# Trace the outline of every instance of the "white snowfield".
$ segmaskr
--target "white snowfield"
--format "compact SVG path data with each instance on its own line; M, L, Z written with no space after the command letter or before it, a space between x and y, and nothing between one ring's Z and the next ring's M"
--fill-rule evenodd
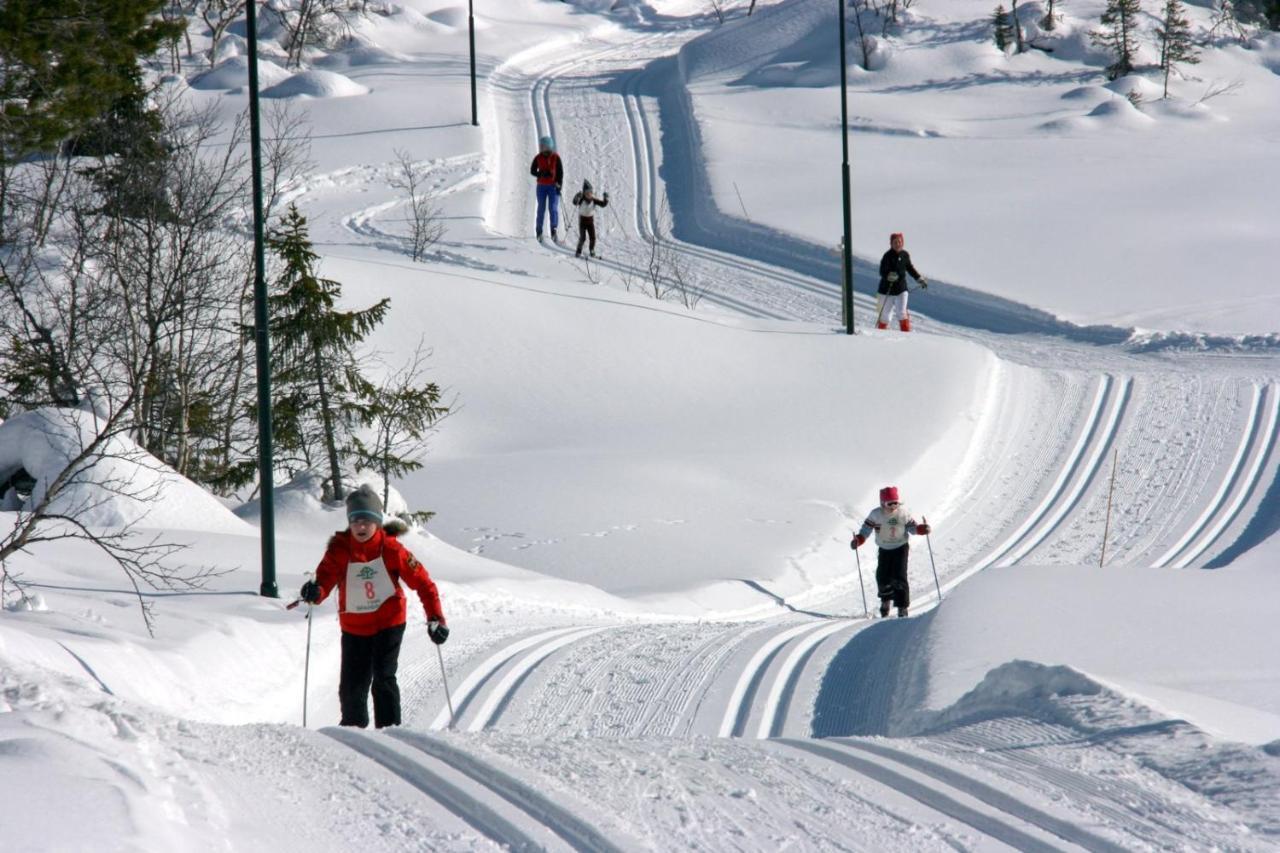
M121 444L133 469L107 471L165 495L151 511L86 485L70 498L101 509L93 523L191 544L176 560L223 570L198 591L148 591L156 635L147 636L129 582L92 546L67 540L31 548L6 563L30 595L6 587L0 619L0 847L7 851L152 850L1266 850L1280 847L1280 479L1280 301L1270 273L1277 175L1263 167L1280 125L1280 38L1263 33L1244 46L1218 42L1156 103L1150 67L1108 89L1087 37L1103 3L1071 0L1054 35L1038 31L1041 3L1019 4L1029 33L1054 51L1002 57L989 42L989 3L919 0L851 78L857 337L840 334L838 70L831 3L723 3L725 24L703 0L478 3L479 128L470 126L465 3L412 0L371 6L347 43L295 75L263 32L272 85L311 121L314 169L285 193L308 216L325 268L354 307L389 295L392 313L373 345L391 365L426 342L434 378L457 396L422 471L394 485L392 504L439 513L404 541L439 583L452 634L437 656L413 598L399 672L405 725L385 732L336 729L339 634L334 607L284 609L343 517L306 478L277 493L279 601L258 596L257 505L227 511L220 501ZM935 533L911 543L912 618L876 620L875 548L850 553L850 536L890 482ZM575 260L576 223L561 223L562 245L533 242L531 158L538 135L555 135L572 191L586 178L611 201L598 217L600 260ZM82 414L27 414L0 425L0 476L54 477ZM872 332L874 271L889 232L901 230L930 287L910 295L916 332ZM449 231L427 263L409 260L404 197L391 186L397 150L408 151L443 203ZM186 96L232 113L243 107L243 39L230 37L214 70L193 62ZM644 294L653 234L673 235L665 271L696 285L697 306ZM1236 78L1243 87L1195 105L1207 85Z

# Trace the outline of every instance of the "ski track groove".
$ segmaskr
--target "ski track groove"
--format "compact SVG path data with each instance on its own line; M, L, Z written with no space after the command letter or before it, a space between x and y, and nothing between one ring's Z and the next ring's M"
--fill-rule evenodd
M545 641L509 660L505 672L496 678L496 682L483 699L479 709L463 729L470 732L477 732L489 727L495 720L500 708L510 703L513 693L517 690L527 674L549 656L564 646L577 642L608 629L599 627L573 629L569 632Z
M451 720L448 706L443 707L428 728L438 730L456 724L459 718L464 714L475 695L500 668L526 649L575 630L573 627L563 627L541 632L504 645L473 669L468 674L458 686L454 694L456 701L454 706L456 713Z
M1152 565L1157 568L1165 566L1188 548L1226 501L1230 489L1246 459L1252 440L1256 422L1261 408L1262 396L1261 387L1254 385L1252 391L1252 398L1246 420L1246 428L1236 449L1234 456L1225 473L1217 491L1197 519L1187 529L1181 538L1166 552L1155 560Z
M1057 477L1040 503L1023 521L1019 527L999 545L965 572L966 577L995 563L1021 542L1042 520L1053 506L1061 497L1092 437L1102 412L1104 403L1113 381L1112 377L1106 375L1101 378L1086 420L1076 443L1059 469Z
M663 625L655 638L653 625L622 631L640 630L640 640L578 645L556 660L557 669L541 674L544 701L526 702L522 731L549 731L565 728L607 736L672 736L688 732L697 716L696 707L734 649L751 635L730 622L722 626L711 624L688 627ZM547 707L572 707L572 717L554 716L548 723L542 710ZM694 632L712 630L712 636L700 639Z
M845 767L920 803L930 809L967 825L983 835L999 841L1025 853L1056 853L1060 848L1045 842L1036 836L1012 824L967 805L944 791L882 765L831 745L824 741L781 738L767 742L816 756ZM1004 815L1016 819L1018 817L996 809Z
M1255 384L1244 436L1214 498L1182 540L1154 563L1158 568L1169 564L1178 569L1186 568L1212 546L1233 521L1248 498L1257 488L1262 471L1276 440L1277 419L1280 414L1280 394L1273 383L1264 387Z
M1079 421L1087 404L1085 393L1089 384L1080 373L1054 371L1043 376L1050 381L1036 382L1029 391L1021 386L1022 378L1002 384L1000 404L1002 414L998 422L1010 425L993 440L976 436L986 449L975 469L980 473L959 504L958 511L947 517L940 531L933 535L942 542L941 552L952 554L952 564L965 566L994 550L1023 519L1000 526L990 524L989 507L991 503L1022 508L1033 505L1042 486L1064 462L1069 450L1073 424ZM1034 394L1033 405L1025 405L1027 394ZM1043 473L1039 479L1027 476L1027 471ZM1013 443L1017 436L1024 437L1022 443ZM946 563L940 573L946 576Z
M542 851L544 846L490 807L435 772L373 740L366 735L343 729L322 729L321 733L344 745L380 766L456 815L482 835L499 845L514 851Z
M1096 477L1105 453L1115 442L1117 431L1131 395L1131 380L1126 377L1119 381L1118 386L1113 382L1109 392L1110 408L1105 423L1100 432L1090 438L1089 446L1092 448L1086 461L1074 471L1074 484L1055 502L1056 507L1040 525L1038 531L1033 533L998 564L1003 566L1014 565L1031 553L1053 533L1078 503L1082 495Z
M1247 425L1236 401L1239 382L1221 377L1195 378L1188 384L1187 377L1162 372L1135 383L1136 414L1128 418L1128 427L1118 444L1115 523L1111 526L1107 550L1109 562L1150 563L1150 554L1160 552L1187 532L1197 505L1202 504L1203 485L1220 475L1216 461L1229 453L1227 443L1238 419L1241 429ZM1106 526L1107 489L1097 489L1086 507L1075 513L1068 536L1060 536L1048 553L1057 562L1076 564L1100 560L1101 535ZM1229 413L1229 424L1219 429L1224 411ZM1189 396L1185 393L1188 386L1196 390Z
M1216 840L1212 827L1202 830L1206 819L1199 807L1173 803L1150 789L1148 780L1137 777L1128 766L1123 773L1110 766L1097 766L1097 761L1077 762L1079 771L1042 758L1040 753L1047 750L1077 751L1088 737L1073 729L1029 719L1008 717L962 727L918 742L923 749L963 764L978 764L984 770L1053 799L1063 801L1092 815L1097 822L1118 828L1153 849L1168 849L1170 835L1192 844L1191 849L1209 849ZM1173 788L1181 788L1179 783L1160 777L1161 782Z
M1125 848L1076 825L1071 821L1056 817L987 784L969 775L963 774L951 768L908 752L882 744L847 738L840 738L831 740L846 749L857 750L891 760L920 772L986 803L995 808L1036 826L1068 842L1099 853L1124 853Z
M794 678L798 669L817 645L830 636L849 627L851 623L842 620L830 625L826 625L791 641L786 645L791 648L778 664L762 707L756 737L763 739L773 735L775 728L780 731L786 722L784 708L794 687Z
M719 737L742 737L745 733L755 697L762 683L771 662L784 646L795 638L823 628L827 624L823 621L803 623L786 629L766 640L755 652L741 671L728 701L718 732Z
M617 845L592 825L576 816L571 810L558 804L508 773L462 750L440 740L419 733L398 730L388 732L389 736L449 765L459 772L493 792L526 813L567 842L574 850L605 853L623 853L624 848Z

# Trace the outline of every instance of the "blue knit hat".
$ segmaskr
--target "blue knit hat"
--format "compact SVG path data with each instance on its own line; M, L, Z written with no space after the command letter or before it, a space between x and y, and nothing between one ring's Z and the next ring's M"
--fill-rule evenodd
M369 518L380 524L383 519L383 505L380 497L367 483L347 495L346 499L347 517L349 522L361 517Z
M553 137L546 135L539 138L539 145L544 146L552 150L556 149Z

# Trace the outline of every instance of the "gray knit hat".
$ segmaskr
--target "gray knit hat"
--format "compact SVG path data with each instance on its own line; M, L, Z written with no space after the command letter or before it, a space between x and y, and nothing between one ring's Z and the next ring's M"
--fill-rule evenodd
M348 522L358 517L368 517L380 524L383 518L383 505L379 496L367 483L347 495L346 502Z

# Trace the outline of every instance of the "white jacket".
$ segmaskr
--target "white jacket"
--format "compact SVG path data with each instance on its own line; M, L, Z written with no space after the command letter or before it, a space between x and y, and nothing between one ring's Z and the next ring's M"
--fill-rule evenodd
M869 513L859 533L866 539L874 530L877 547L887 550L893 550L907 544L908 536L916 532L917 522L911 515L909 510L903 503L890 512L878 506Z
M588 218L593 218L596 208L607 206L608 202L601 197L595 197L588 199L581 193L577 193L574 197L573 202L579 215Z

